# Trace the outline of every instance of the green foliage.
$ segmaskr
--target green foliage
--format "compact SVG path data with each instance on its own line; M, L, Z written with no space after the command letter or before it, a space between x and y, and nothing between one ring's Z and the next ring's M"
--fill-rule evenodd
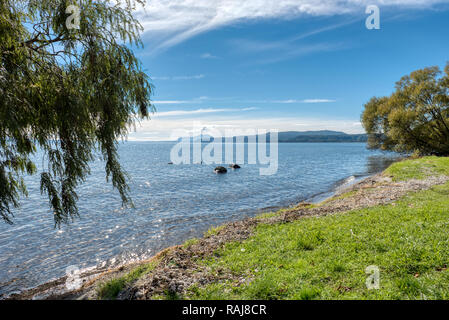
M218 256L202 262L210 267L213 274L217 270L229 270L235 275L247 279L246 284L238 285L232 280L191 290L187 298L200 299L449 299L449 270L447 264L449 257L447 230L449 225L447 211L449 204L449 183L429 190L411 194L393 205L383 205L331 216L303 218L292 223L275 225L260 224L252 237L243 242L231 242L218 252ZM392 166L389 173L400 179L423 177L427 175L430 167L433 174L448 173L449 165L448 158L427 157L422 159L405 161ZM368 276L364 271L370 264L380 267L380 290L368 290L365 283ZM414 173L408 177L404 175L410 169ZM417 174L420 169L424 174Z
M371 148L375 148L410 153L416 152L422 155L435 155L444 156L449 155L449 63L443 74L438 67L427 68L413 72L408 76L403 77L396 85L396 91L389 97L373 98L364 106L364 111L362 115L362 123L369 136L368 143Z
M68 221L78 215L76 187L84 181L89 172L89 163L97 152L104 158L107 178L119 192L124 204L131 203L128 193L127 178L120 165L117 154L117 140L126 135L131 125L139 118L146 118L153 109L150 102L152 88L138 61L128 46L140 46L139 34L143 29L131 13L137 5L143 4L143 0L106 1L80 0L76 1L54 0L32 0L26 1L0 0L0 217L11 224L12 213L11 208L17 206L21 195L27 195L22 175L36 173L31 157L38 148L44 152L45 169L41 174L41 193L47 193L56 224ZM80 20L79 29L67 28L66 21L70 15L65 12L68 5L77 5L80 9Z

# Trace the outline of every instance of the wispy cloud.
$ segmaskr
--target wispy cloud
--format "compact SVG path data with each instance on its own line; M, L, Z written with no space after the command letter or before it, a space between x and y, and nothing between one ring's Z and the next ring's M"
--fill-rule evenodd
M209 53L205 53L200 56L203 59L217 59L218 57Z
M249 107L245 108L208 108L192 110L177 110L162 112L158 112L154 114L159 117L176 116L195 115L213 113L234 112L242 112L255 110L258 108L252 107Z
M151 102L156 105L161 104L174 104L172 105L181 104L187 104L191 103L200 104L204 102L210 100L214 100L206 96L201 96L196 98L188 100L155 100Z
M265 100L251 101L254 103L270 103L289 104L305 104L324 103L333 103L337 101L338 100L332 99L304 99L300 100L296 99L286 99L284 100Z
M253 56L252 64L262 63L264 64L277 62L289 59L316 53L340 50L350 47L347 43L336 42L306 43L300 42L305 39L321 33L337 29L363 20L359 18L346 20L343 22L326 26L318 29L301 33L295 36L283 39L273 40L235 39L231 39L229 42L233 49L242 53L247 53ZM260 59L253 59L262 53L264 54L271 53L271 57Z
M446 3L448 0L393 0L389 1L381 0L281 0L276 1L268 0L253 0L249 1L231 0L149 0L145 10L138 10L137 15L148 34L153 38L159 39L159 43L155 47L154 51L159 51L184 41L196 35L221 27L245 21L264 19L288 19L305 15L316 16L327 16L358 13L363 14L363 8L369 5L377 5L385 7L403 7L428 8L440 3Z
M329 103L336 102L336 100L326 99L310 99L300 100L291 99L287 100L276 100L272 102L285 104L304 103Z
M258 59L253 59L251 64L264 64L275 63L286 60L305 56L315 54L326 52L330 52L347 49L351 46L345 43L339 42L334 43L326 42L317 43L309 44L301 44L285 42L279 41L278 43L274 43L265 42L267 43L260 42L257 44L253 43L254 49L252 55L262 52L265 47L265 52L270 45L274 45L271 51L271 56L265 57ZM262 48L256 49L258 44Z
M334 99L313 98L315 99L295 99L273 100L235 100L232 102L241 103L267 103L290 104L304 104L327 103L333 103L338 101ZM217 100L212 98L206 96L202 96L197 98L189 100L156 100L151 102L155 105L167 105L190 104L200 104L206 101L211 100ZM246 108L239 109L243 111L248 111L258 109L255 107L250 107ZM237 110L235 109L223 109L226 110ZM203 110L213 110L211 109L200 109ZM215 109L218 110L224 110L222 109ZM223 99L218 99L219 100Z
M204 74L201 74L197 75L193 75L175 76L153 76L152 79L155 80L195 80L204 78L205 76Z
M174 137L174 133L180 130L190 131L195 127L201 126L211 128L231 128L236 130L259 129L286 131L328 130L342 131L348 133L363 133L364 131L360 123L353 119L318 119L298 117L263 118L240 119L235 118L234 114L230 113L231 117L225 119L222 115L219 120L215 117L208 117L189 119L184 118L180 119L167 117L156 118L143 121L137 126L136 131L129 135L129 140L175 140L178 136Z

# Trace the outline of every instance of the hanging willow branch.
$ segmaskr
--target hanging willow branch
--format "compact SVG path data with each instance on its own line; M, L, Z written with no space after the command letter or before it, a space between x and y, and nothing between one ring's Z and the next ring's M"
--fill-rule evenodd
M89 163L97 152L105 159L107 178L119 192L124 204L131 204L126 175L119 163L117 152L117 141L128 133L128 129L136 120L148 117L153 108L150 101L152 86L130 47L141 46L140 35L142 27L132 14L137 6L143 6L143 1L101 1L83 0L79 1L39 0L22 1L0 0L0 217L8 223L12 222L12 208L18 206L20 196L26 195L26 188L22 178L24 174L34 174L37 169L30 156L38 149L43 151L47 166L41 174L41 192L47 195L56 226L78 216L76 187L89 175ZM70 4L80 7L79 28L68 28L66 22L69 17L65 10Z

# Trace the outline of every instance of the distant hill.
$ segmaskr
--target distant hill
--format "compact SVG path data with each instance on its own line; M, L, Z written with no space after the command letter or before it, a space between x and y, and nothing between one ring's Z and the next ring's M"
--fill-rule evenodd
M281 132L281 134L291 136L305 135L310 136L326 136L345 135L349 135L343 132L327 130L321 130L319 131L293 131Z
M367 142L367 134L348 134L343 132L326 130L321 130L319 131L296 131L278 132L278 142L282 143L303 142ZM209 136L204 135L202 141L207 142L212 141ZM199 141L200 137L193 137L193 141ZM245 137L243 141L248 142L248 137ZM234 137L234 143L237 138Z
M279 142L367 142L367 134L347 134L343 132L326 130L321 131L316 131L294 132L279 132L278 137Z

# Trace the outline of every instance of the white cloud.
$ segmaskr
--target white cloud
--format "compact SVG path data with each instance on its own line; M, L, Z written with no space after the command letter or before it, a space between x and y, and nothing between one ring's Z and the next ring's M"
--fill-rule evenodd
M410 7L427 8L439 3L447 3L447 0L344 0L337 1L333 0L249 0L245 1L237 0L148 0L144 10L138 10L137 16L148 34L153 38L161 39L159 43L155 48L156 51L172 46L201 33L240 22L262 19L288 19L304 15L321 16L326 16L357 13L364 17L364 8L368 5L378 5L382 7Z
M200 75L184 76L175 76L174 75L173 80L186 80L197 79L201 79L205 77L205 75L201 74Z
M233 112L240 112L256 110L258 108L251 107L247 107L249 108L208 108L192 110L177 110L162 112L156 112L155 115L157 117L178 116L187 115L194 115L212 113Z
M321 130L329 130L342 131L348 133L363 133L364 131L360 123L353 119L341 120L305 118L270 118L248 119L240 119L233 117L218 120L215 118L187 119L165 118L161 117L143 121L137 125L136 132L132 132L129 136L129 140L135 141L150 140L168 140L173 139L172 133L184 130L189 132L195 127L199 126L213 128L231 128L237 130L260 129L271 130L276 129L280 131L298 131Z
M209 53L205 53L200 56L203 59L217 59L218 57Z
M269 103L274 104L272 103L283 104L304 104L325 103L333 103L338 101L334 99L324 99L320 98L322 99L301 99L303 100L298 99L294 99L274 100L248 100L247 103Z
M257 43L261 46L258 50L257 48L257 44L254 44L253 53L260 53L262 50L267 51L272 48L272 53L271 57L266 58L256 59L251 62L254 64L263 64L274 63L292 58L314 54L323 52L327 52L340 50L348 48L347 44L338 42L336 43L331 43L327 42L311 44L303 45L305 44L296 44L290 43L287 39L287 41L275 43L276 47L268 47L274 43L260 42ZM244 46L240 46L239 49L245 48Z

